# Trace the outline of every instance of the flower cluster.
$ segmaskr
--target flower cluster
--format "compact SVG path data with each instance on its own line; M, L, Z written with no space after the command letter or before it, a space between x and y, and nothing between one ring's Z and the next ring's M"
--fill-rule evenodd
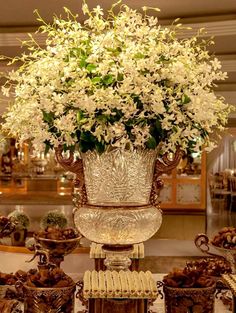
M188 39L178 39L178 32L183 27L179 24L168 28L159 26L157 18L148 15L145 6L143 15L125 5L121 6L118 14L113 14L113 8L109 11L106 19L103 15L103 11L99 6L90 11L85 3L82 11L88 16L83 25L66 9L68 19L55 17L52 24L43 24L38 31L47 34L46 47L41 49L33 39L27 43L29 52L12 61L20 60L23 64L16 70L9 73L8 80L3 88L4 95L14 92L15 101L6 114L3 128L20 141L32 140L35 149L51 148L63 145L65 149L78 149L82 152L95 149L100 153L109 147L121 147L126 149L141 148L153 149L158 146L162 152L175 151L177 146L186 151L196 152L212 145L210 134L215 129L222 129L227 121L227 117L231 109L229 105L224 103L224 99L216 97L212 90L215 80L223 80L228 76L221 71L221 64L216 58L212 59L206 49L207 44L195 37Z
M15 221L17 229L18 228L22 228L25 229L29 228L30 224L30 220L28 215L22 211L20 211L16 209L8 215L8 218L14 223Z

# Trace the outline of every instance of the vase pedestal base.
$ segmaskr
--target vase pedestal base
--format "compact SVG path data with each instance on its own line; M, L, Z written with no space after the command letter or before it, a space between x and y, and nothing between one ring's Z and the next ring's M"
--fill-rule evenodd
M104 261L104 264L108 270L113 270L117 271L124 270L129 270L130 267L132 262L130 258L131 257L129 257L133 250L133 245L109 245L105 244L102 249L105 252L106 258Z
M91 245L90 250L90 259L94 259L95 265L95 270L97 271L101 270L104 271L106 270L106 266L104 265L104 261L106 257L102 244L98 244L93 242ZM129 268L129 270L134 271L139 271L139 267L140 259L144 259L144 246L143 242L138 244L134 244L132 253L129 256L132 262Z

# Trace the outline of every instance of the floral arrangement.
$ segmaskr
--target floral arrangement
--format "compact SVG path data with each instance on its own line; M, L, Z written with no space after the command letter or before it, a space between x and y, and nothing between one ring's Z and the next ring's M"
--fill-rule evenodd
M81 7L87 18L82 26L77 20L77 16L66 9L67 20L54 16L52 24L46 24L39 15L38 19L43 24L37 32L47 35L46 48L41 48L32 37L26 44L29 52L11 60L10 64L20 60L21 65L18 69L9 73L7 82L2 89L4 94L14 93L15 101L5 115L4 131L17 138L20 143L30 139L37 152L62 145L65 150L78 150L82 152L95 149L100 153L111 147L120 147L126 149L143 148L154 149L158 147L162 153L175 150L177 146L186 152L197 152L205 148L211 149L214 145L209 135L215 130L222 130L232 107L224 103L224 99L216 96L213 91L214 81L224 80L228 75L221 71L221 65L217 58L211 58L206 48L209 42L201 41L198 36L188 39L178 39L178 34L184 27L179 24L167 28L159 26L157 18L147 14L148 7L143 7L143 15L125 5L120 5L120 11L115 15L113 5L105 19L103 11L99 6L90 11L86 3Z
M46 229L48 227L53 227L64 228L67 226L68 222L68 221L64 213L60 212L61 211L53 210L55 211L50 211L48 212L41 218L40 225L42 229Z
M12 222L16 222L16 228L21 229L28 229L30 225L30 220L28 215L22 211L20 211L16 209L7 216L9 217Z

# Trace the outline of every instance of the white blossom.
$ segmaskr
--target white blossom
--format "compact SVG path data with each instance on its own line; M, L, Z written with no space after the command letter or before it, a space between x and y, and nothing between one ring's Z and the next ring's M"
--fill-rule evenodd
M196 36L188 39L178 39L178 32L182 25L175 25L172 29L158 25L158 19L148 15L144 16L124 4L117 15L108 14L108 18L104 18L102 8L98 6L90 11L86 2L81 8L88 17L83 26L75 20L65 20L55 17L52 25L42 25L41 32L47 33L46 48L40 48L29 42L29 54L20 56L21 65L18 69L9 73L7 82L2 88L3 95L8 96L13 93L16 99L5 115L5 122L2 127L4 131L14 136L21 142L31 139L35 149L43 149L46 143L55 147L59 145L80 147L87 142L95 148L103 146L105 150L109 146L126 148L155 148L158 144L163 152L175 150L178 145L185 151L191 149L196 152L204 147L209 150L215 145L209 137L213 129L223 130L232 107L225 103L223 98L217 97L212 90L216 81L227 79L227 73L221 72L221 64L217 58L212 59L207 50L198 41ZM149 7L143 7L145 12Z

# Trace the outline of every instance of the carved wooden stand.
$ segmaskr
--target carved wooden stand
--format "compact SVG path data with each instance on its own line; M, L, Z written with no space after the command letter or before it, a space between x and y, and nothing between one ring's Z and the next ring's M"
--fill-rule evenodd
M109 280L103 282L98 279L97 281L92 278L89 285L88 281L88 277L84 276L84 280L77 283L78 291L75 297L79 298L85 308L84 313L123 313L121 312L130 313L151 313L150 307L153 303L160 293L158 287L152 277L151 280L152 282L141 291L138 286L140 286L141 280L140 276L132 272L131 276L133 276L131 280L135 279L137 284L132 286L129 291L123 286L121 289L121 286L113 284L112 283L113 287L111 287ZM105 289L99 290L98 285L104 286L104 282L106 286ZM121 273L117 273L117 277L121 277ZM153 284L155 286L153 289Z
M105 313L119 313L123 312L136 313L144 313L148 312L148 299L89 299L88 304L88 312L91 313L98 313L96 312Z

